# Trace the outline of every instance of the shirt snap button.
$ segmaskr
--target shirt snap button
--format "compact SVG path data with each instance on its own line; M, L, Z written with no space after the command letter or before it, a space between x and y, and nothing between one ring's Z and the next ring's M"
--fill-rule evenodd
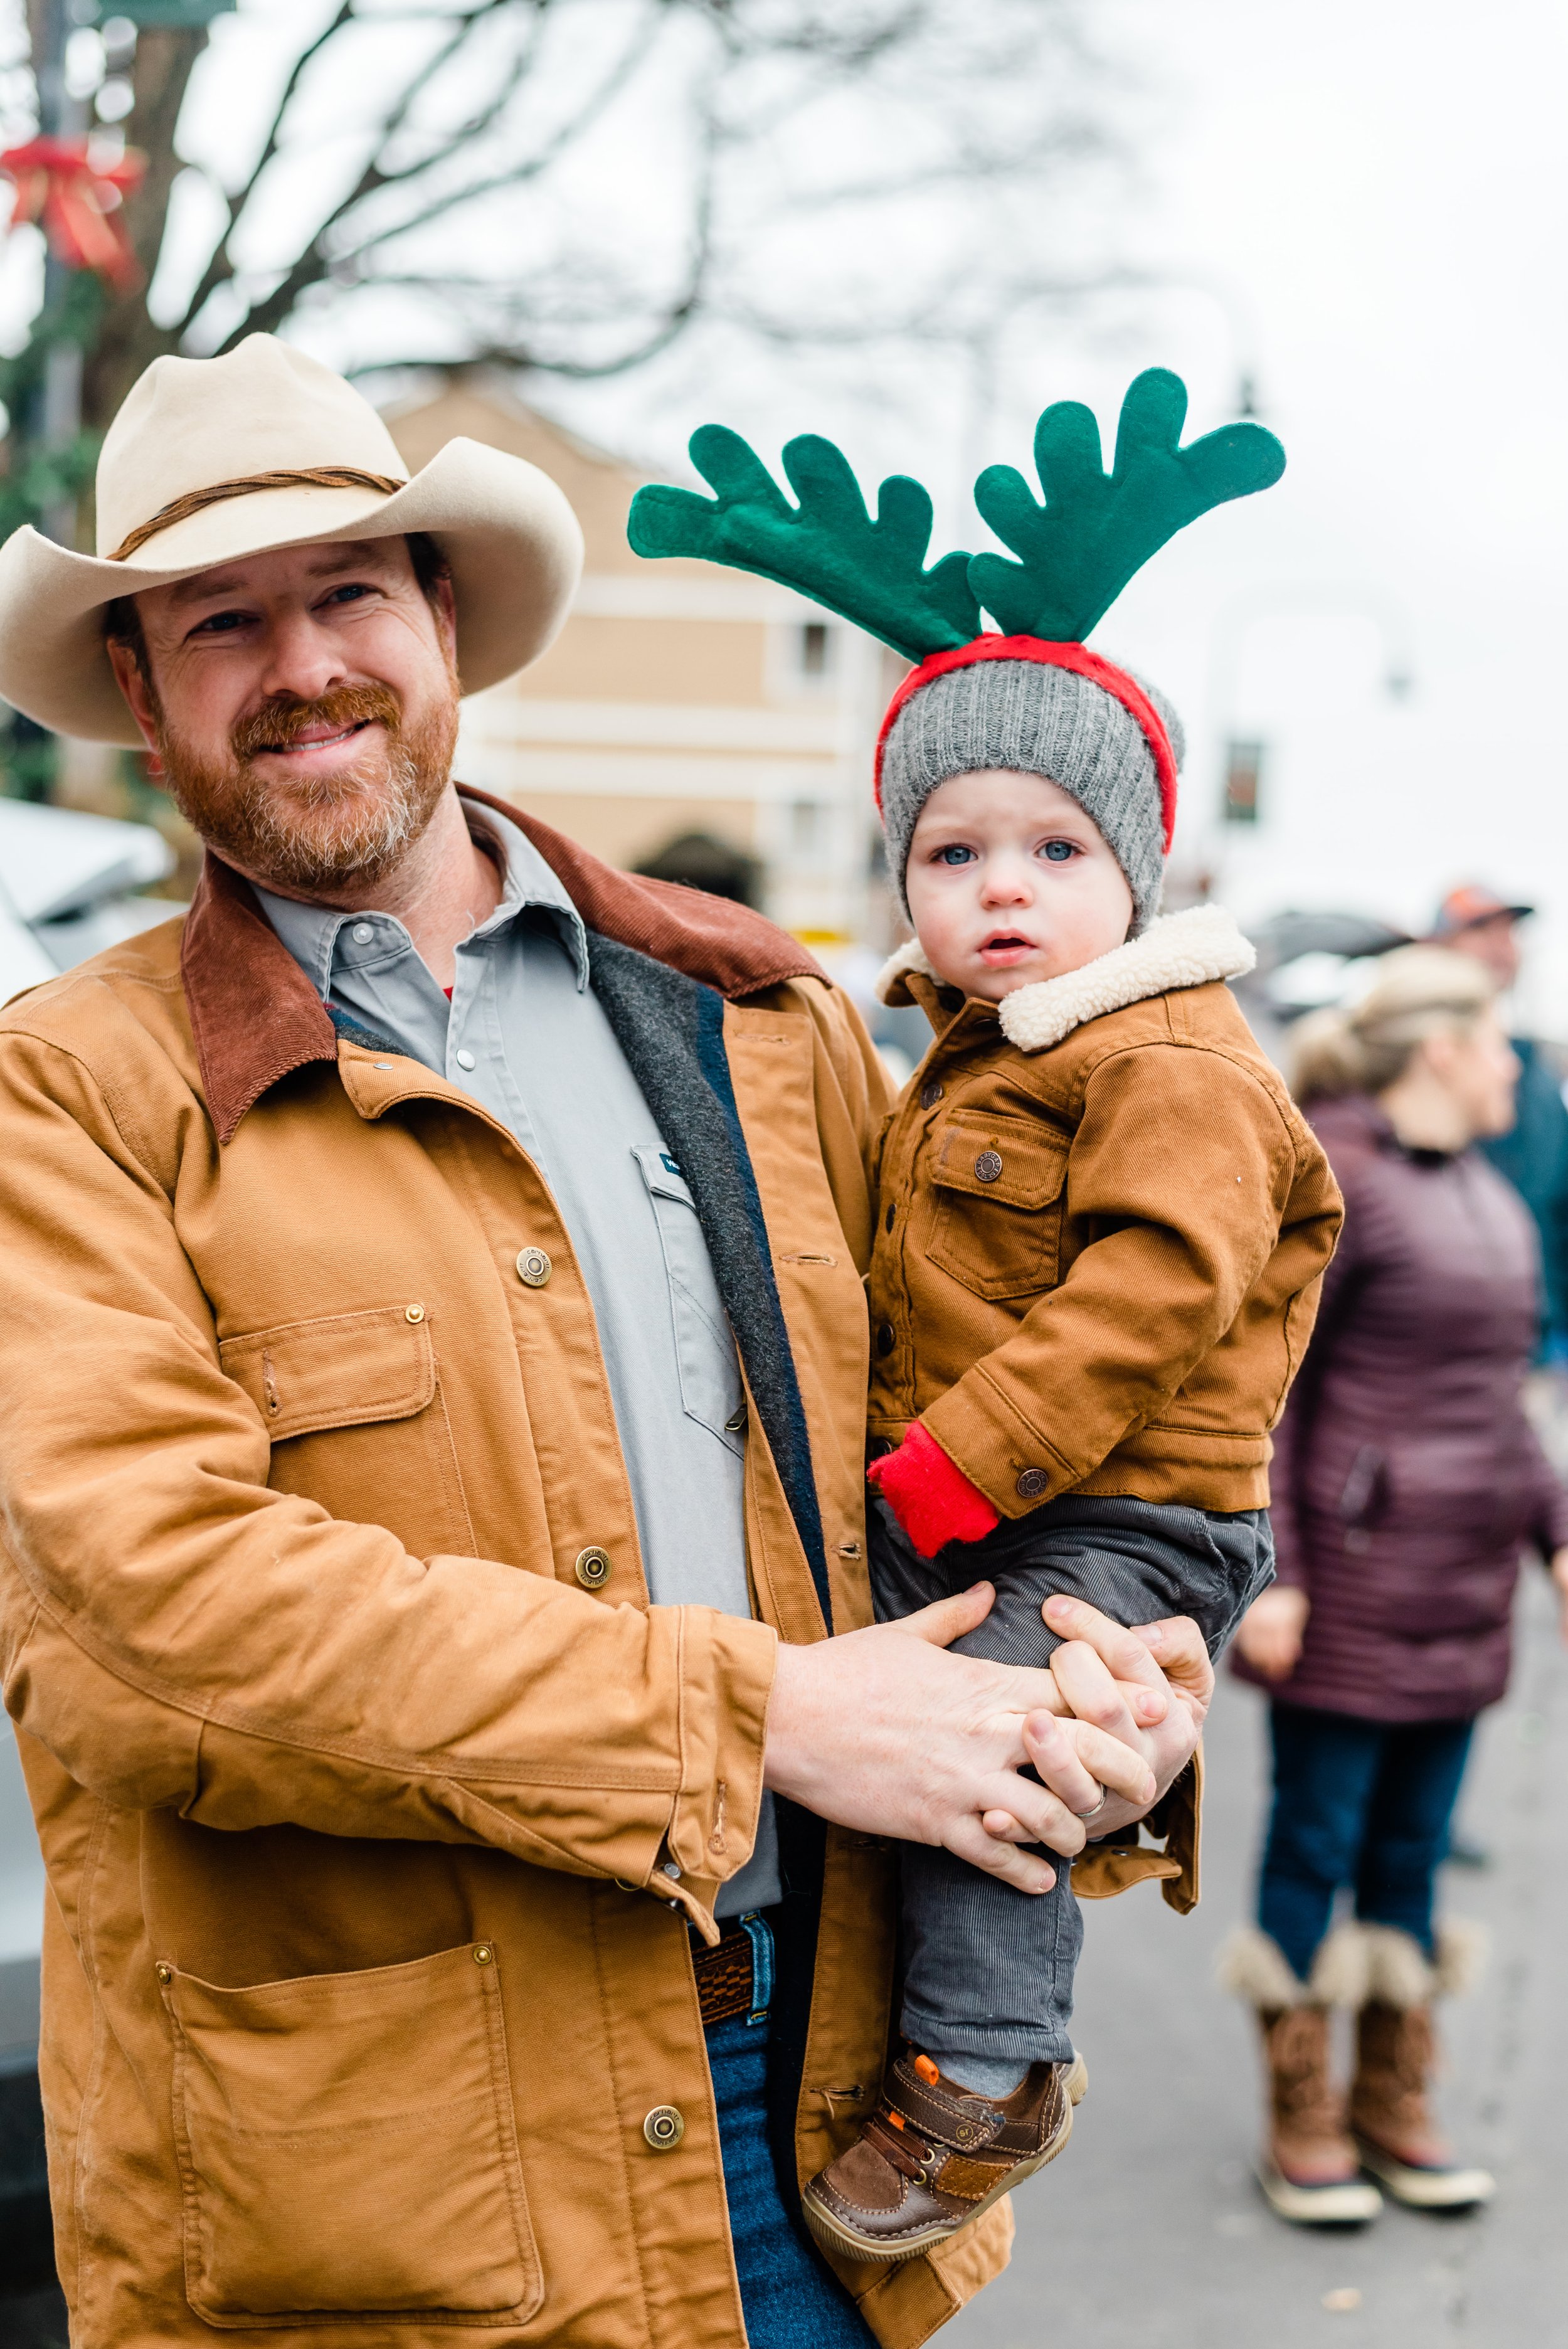
M896 1340L896 1333L891 1322L884 1321L879 1326L876 1335L876 1348L879 1355L884 1358L892 1352Z
M682 2113L672 2106L660 2106L652 2109L644 2119L643 2131L645 2141L652 2149L658 2151L672 2149L679 2144L684 2137L686 2125Z
M1040 1496L1047 1491L1050 1481L1048 1472L1033 1466L1020 1473L1016 1481L1016 1490L1020 1497L1032 1498Z
M356 943L363 946L371 943L375 935L372 926L367 923L360 922L354 926L352 935Z
M933 1080L923 1087L920 1096L920 1103L923 1108L928 1110L938 1104L944 1096L944 1087L941 1081Z
M576 1557L573 1569L576 1578L583 1587L592 1590L601 1588L608 1580L612 1572L612 1561L608 1553L599 1546L590 1546L583 1549Z
M413 1303L405 1308L405 1319L411 1324L420 1324L425 1319L425 1309L422 1304Z
M493 1951L487 1943L475 1946L472 1952L474 1962L480 1967L486 1967L493 1963Z
M466 1048L459 1048L454 1056L458 1065L466 1071L472 1071L477 1065L475 1053Z
M516 1259L516 1268L519 1277L526 1286L536 1288L542 1288L551 1278L552 1269L552 1259L544 1250L537 1247L528 1247L520 1251Z
M995 1182L1003 1173L1003 1161L1001 1155L992 1148L980 1153L975 1161L974 1171L977 1179L983 1183L989 1184Z

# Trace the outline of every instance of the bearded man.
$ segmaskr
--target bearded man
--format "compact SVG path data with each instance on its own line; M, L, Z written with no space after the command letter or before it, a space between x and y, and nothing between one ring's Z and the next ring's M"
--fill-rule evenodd
M145 745L209 850L191 913L17 999L0 1019L0 1630L5 1681L48 1867L41 2060L58 2248L77 2349L294 2339L309 2349L455 2349L462 2342L697 2349L921 2342L1004 2261L1010 2220L999 2204L933 2259L831 2272L799 2230L796 2187L850 2142L883 2069L893 1965L889 1837L942 1841L1029 1890L1096 1826L1088 1889L1191 1870L1192 1754L1208 1682L1200 1646L1180 1625L1139 1640L1082 1609L1051 1673L1008 1671L942 1652L986 1611L985 1588L892 1627L872 1626L861 1556L870 1153L887 1088L853 1012L795 942L743 907L611 871L552 832L451 781L459 696L511 674L550 642L574 591L581 536L560 492L521 460L458 440L410 481L382 424L348 385L260 336L219 360L160 359L133 390L104 443L94 559L19 532L0 553L0 691L59 730ZM1130 1824L1175 1781L1161 1855Z

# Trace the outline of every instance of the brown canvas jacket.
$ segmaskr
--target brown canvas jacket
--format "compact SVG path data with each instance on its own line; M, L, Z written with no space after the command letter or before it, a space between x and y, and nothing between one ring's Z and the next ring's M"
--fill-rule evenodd
M886 1129L881 1154L878 1227L869 1288L873 1334L871 1430L895 1442L916 1416L1005 1518L1061 1494L1123 1495L1225 1512L1267 1506L1270 1438L1305 1347L1342 1215L1339 1195L1323 1153L1222 981L1250 964L1250 950L1222 911L1204 906L1164 920L1083 970L1018 989L998 1009L938 987L914 947L890 967L886 991L925 1007L936 1038Z
M855 1014L794 942L743 910L614 873L541 825L526 825L590 925L594 985L699 1197L726 1208L725 1258L754 1244L757 1308L731 1302L751 1406L746 1489L757 1621L649 1605L592 1309L548 1188L505 1130L422 1064L343 1037L239 880L211 860L191 912L15 1000L0 1016L0 1653L48 1872L41 2060L57 2242L77 2349L290 2339L304 2349L451 2349L465 2339L602 2349L741 2349L744 2338L687 1930L752 1848L774 1647L870 1619L862 1554L870 1154L887 1092ZM787 1873L773 2048L802 2180L844 2148L875 2095L887 2042L893 1966L892 1849L780 1806ZM1004 2204L932 2258L844 2274L887 2349L913 2349L1005 2263L1012 2220ZM1191 1779L1171 1805L1181 1857L1100 1855L1099 1889L1192 1864ZM519 1278L519 1253L543 1248L553 1268L543 1288ZM681 2114L677 2142L644 2131L660 2106ZM586 1549L611 1560L600 1591L577 1573Z

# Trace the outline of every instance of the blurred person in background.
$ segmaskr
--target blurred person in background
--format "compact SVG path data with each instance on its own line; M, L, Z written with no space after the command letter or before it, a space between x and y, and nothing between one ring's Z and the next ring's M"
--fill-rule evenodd
M1522 1547L1533 1543L1550 1562L1568 1620L1568 1502L1522 1409L1521 1388L1539 1329L1539 1255L1529 1215L1477 1146L1511 1127L1519 1063L1496 1016L1494 982L1478 957L1419 944L1390 954L1359 1006L1316 1015L1298 1029L1294 1082L1346 1196L1346 1222L1308 1356L1276 1436L1272 1475L1278 1582L1254 1603L1237 1633L1238 1671L1269 1690L1274 1797L1258 1885L1256 1924L1232 1938L1222 1978L1258 2011L1273 2119L1260 2178L1275 2210L1299 2222L1340 2224L1377 2215L1382 2187L1412 2207L1453 2209L1487 2199L1492 2179L1455 2163L1430 2108L1434 1995L1460 1988L1473 1961L1473 1930L1434 1920L1434 1888L1477 1714L1503 1695L1509 1670L1511 1608ZM1343 2004L1357 2013L1356 2074L1347 2100L1330 2077L1330 2009ZM1354 1920L1331 1926L1340 1889L1354 1892Z
M1531 1210L1540 1235L1542 1268L1542 1322L1539 1351L1548 1365L1568 1371L1568 1107L1564 1103L1562 1071L1550 1046L1537 1039L1514 1035L1511 1040L1520 1066L1513 1122L1503 1134L1483 1138L1479 1145L1493 1165L1512 1184ZM1501 996L1511 993L1522 968L1518 925L1536 910L1529 905L1505 903L1491 890L1470 883L1450 890L1437 911L1430 941L1474 957L1491 976Z

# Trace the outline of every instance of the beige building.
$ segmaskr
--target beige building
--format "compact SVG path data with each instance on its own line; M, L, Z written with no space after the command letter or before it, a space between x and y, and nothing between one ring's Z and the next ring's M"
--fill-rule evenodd
M458 767L465 780L526 806L615 864L634 866L685 833L705 833L760 860L767 911L786 926L821 944L880 935L886 918L872 868L872 754L882 709L902 663L862 633L772 583L696 561L644 562L626 544L625 522L633 492L648 475L589 446L518 403L497 382L458 378L432 400L390 411L387 420L408 465L418 469L449 439L462 434L525 458L557 480L583 523L586 570L573 613L554 647L524 675L465 702Z

